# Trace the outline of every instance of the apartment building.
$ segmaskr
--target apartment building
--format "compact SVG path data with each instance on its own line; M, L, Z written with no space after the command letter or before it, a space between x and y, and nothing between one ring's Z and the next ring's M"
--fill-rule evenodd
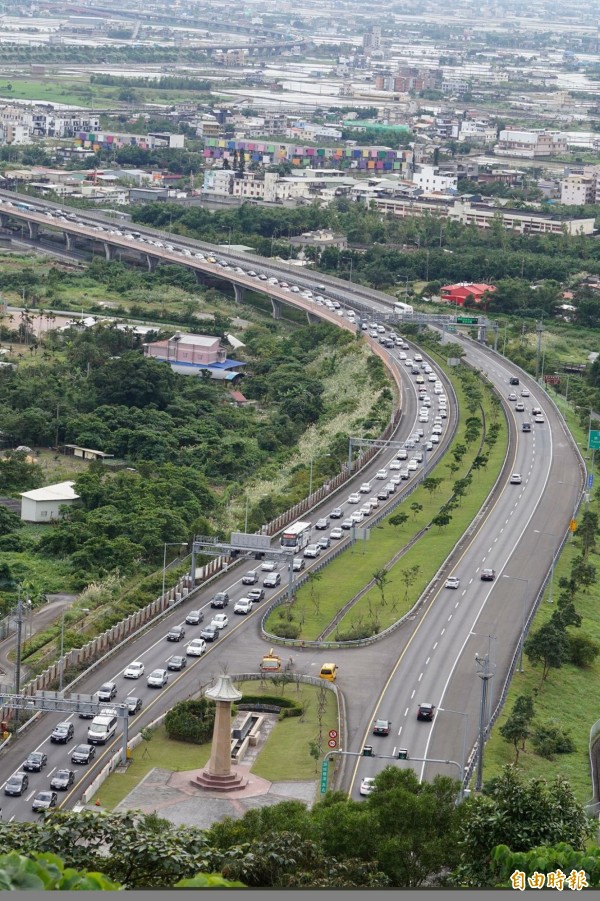
M560 181L560 197L561 203L568 205L596 204L600 202L600 166L594 165L583 166L577 171L572 171Z
M492 144L497 141L498 135L498 130L496 126L488 121L484 120L465 120L460 123L458 138L459 142L466 142L478 144Z
M457 188L457 176L450 174L442 174L438 167L422 165L413 174L413 183L419 187L424 193L447 192L456 192Z
M499 131L498 143L494 146L494 150L497 155L533 158L556 156L567 153L567 141L561 133L542 130L523 130L511 127Z

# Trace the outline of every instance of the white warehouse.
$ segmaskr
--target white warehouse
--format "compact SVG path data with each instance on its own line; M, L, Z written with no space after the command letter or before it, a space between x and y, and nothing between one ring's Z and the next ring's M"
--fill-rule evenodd
M43 523L58 519L60 515L60 507L72 505L80 497L73 491L74 481L66 481L21 493L22 500L21 513L21 519L25 521Z

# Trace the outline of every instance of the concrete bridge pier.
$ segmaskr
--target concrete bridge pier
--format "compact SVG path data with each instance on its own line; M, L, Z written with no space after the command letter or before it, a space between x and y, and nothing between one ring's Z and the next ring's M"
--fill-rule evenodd
M235 299L235 303L243 303L245 299L245 287L234 282L233 284Z
M199 269L193 269L198 284L203 285L206 283L206 274L203 270Z
M75 236L71 233L66 231L64 232L65 242L65 246L67 250L71 251L74 246L74 240Z
M32 240L36 240L38 238L39 228L39 223L32 221L28 221L29 238Z
M311 325L316 325L320 323L321 321L320 317L313 313L309 311L306 312L308 323Z
M115 258L115 247L111 244L107 242L103 242L105 253L105 257L107 261L113 261Z
M145 255L148 268L148 271L152 273L156 270L158 263L158 258L149 254Z
M5 213L0 213L0 226L3 228L7 228L9 223L9 216Z
M278 299L271 297L271 300L273 312L273 318L279 321L282 317L282 302Z

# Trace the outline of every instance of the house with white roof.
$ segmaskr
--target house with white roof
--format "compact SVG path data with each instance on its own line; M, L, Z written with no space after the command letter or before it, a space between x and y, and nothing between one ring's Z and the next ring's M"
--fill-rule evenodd
M61 507L73 505L79 498L73 488L75 481L66 481L21 493L22 500L21 517L23 521L40 523L49 522L59 519L61 512Z

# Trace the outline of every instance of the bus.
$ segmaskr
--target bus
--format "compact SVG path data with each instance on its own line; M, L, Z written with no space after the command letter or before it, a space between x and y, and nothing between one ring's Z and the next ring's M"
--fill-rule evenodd
M301 550L308 544L310 539L311 523L303 521L298 521L285 529L281 537L281 547L291 550L295 553Z
M401 315L406 314L413 314L414 312L412 305L397 301L396 301L394 305L394 312Z

